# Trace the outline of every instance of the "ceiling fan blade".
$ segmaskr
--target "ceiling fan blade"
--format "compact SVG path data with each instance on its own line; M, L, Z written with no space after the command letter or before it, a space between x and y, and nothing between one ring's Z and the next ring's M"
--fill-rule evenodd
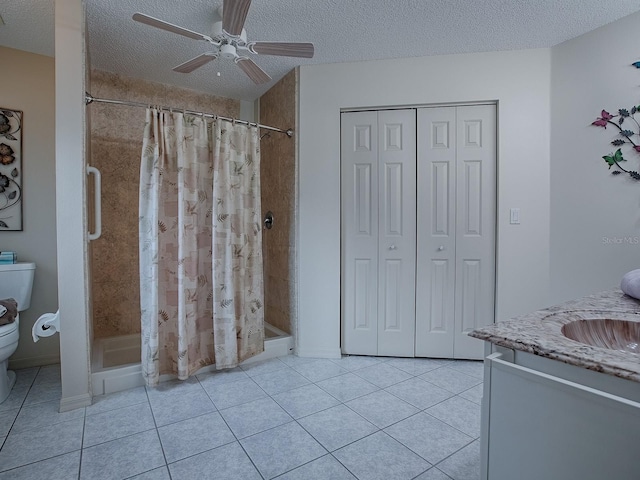
M225 32L232 36L236 36L237 37L241 35L251 2L251 0L224 0L222 12L223 16L222 25Z
M267 82L271 80L271 77L254 62L250 58L244 57L238 57L235 62L255 84L262 84Z
M252 52L265 55L288 56L293 57L312 58L314 54L314 45L311 43L300 43L278 42L250 42L247 46Z
M214 60L218 57L218 53L209 52L200 55L180 65L176 66L173 70L180 73L189 73L204 65L209 62Z
M138 12L133 15L132 19L138 22L157 28L198 40L202 40L212 42L211 37L181 27L164 21Z

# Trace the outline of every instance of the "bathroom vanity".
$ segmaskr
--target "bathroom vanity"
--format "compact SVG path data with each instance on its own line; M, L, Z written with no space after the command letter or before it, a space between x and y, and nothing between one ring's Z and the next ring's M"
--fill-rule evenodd
M485 364L481 435L481 480L640 480L640 350L633 338L637 333L636 325L623 322L640 322L640 302L623 294L620 290L611 290L475 330L470 335L485 341ZM628 351L594 346L568 338L577 327L592 327L604 320L613 332L601 331L594 337L606 337L616 346L621 340ZM598 342L587 335L586 342ZM623 335L619 325L626 326Z

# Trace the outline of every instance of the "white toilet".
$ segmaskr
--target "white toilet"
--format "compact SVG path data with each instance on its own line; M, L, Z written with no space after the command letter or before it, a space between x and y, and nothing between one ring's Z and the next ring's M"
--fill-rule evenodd
M0 300L13 297L17 302L19 312L29 308L30 304L35 268L35 263L15 263L17 264L0 265ZM16 378L15 373L7 370L9 357L14 353L18 345L19 335L19 315L14 322L0 327L0 403L4 402L9 395Z

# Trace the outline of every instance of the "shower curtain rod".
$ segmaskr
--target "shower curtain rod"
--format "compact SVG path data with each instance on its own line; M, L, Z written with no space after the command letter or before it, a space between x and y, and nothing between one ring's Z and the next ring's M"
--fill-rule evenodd
M285 130L278 128L253 122L250 122L208 113L201 112L172 107L158 106L160 109L173 111L174 110L195 115L199 115L210 118L225 120L240 124L252 126L256 126L259 128L286 134L288 137L292 137L294 133L292 129ZM147 108L153 105L145 103L109 99L95 98L87 92L85 92L85 105L88 105L94 102L130 106Z

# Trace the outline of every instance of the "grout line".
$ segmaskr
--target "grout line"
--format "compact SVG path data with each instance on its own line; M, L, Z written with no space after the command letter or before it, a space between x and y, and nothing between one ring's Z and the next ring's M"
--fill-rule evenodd
M3 448L5 443L6 443L18 417L20 414L27 398L40 371L42 367L38 367L38 371L36 373L27 390L27 392L20 405L17 409L18 411L11 424L8 430L4 440L0 447L0 451L2 447ZM16 372L16 383L18 379ZM15 388L15 383L12 389Z
M478 437L476 437L460 430L447 422L430 414L427 410L453 398L458 397L476 406L479 405L472 400L465 398L461 394L482 385L482 381L458 393L453 392L430 382L420 377L426 373L432 372L447 366L451 367L452 363L441 365L431 370L417 374L410 373L392 365L389 366L411 377L392 384L385 387L381 387L360 376L356 371L384 363L391 358L380 360L373 364L350 370L340 366L339 361L332 362L336 365L344 369L344 373L324 378L315 382L304 376L295 368L279 360L285 367L252 376L245 371L241 369L245 374L244 378L223 383L218 385L221 386L250 378L260 389L267 396L255 399L225 408L220 411L199 378L194 376L195 380L204 391L214 408L213 412L206 412L180 420L158 427L152 407L148 389L145 386L145 394L148 406L151 412L155 431L162 450L165 463L164 466L169 475L172 479L167 459L159 432L160 428L196 418L216 412L220 417L233 436L234 440L204 451L205 452L199 452L176 461L181 461L192 457L230 444L234 442L240 446L260 476L264 480L264 476L260 471L243 446L241 441L252 437L289 424L294 422L325 450L327 453L309 461L296 466L288 471L280 473L279 476L283 475L296 469L329 455L355 477L358 477L352 472L333 455L336 452L377 433L381 432L424 460L428 462L432 466L417 476L419 476L428 471L435 468L439 471L436 467L449 458L478 441ZM437 464L433 464L400 441L388 434L385 429L419 414L424 412L431 417L460 432L470 438L470 441L441 460ZM332 452L329 452L326 447L305 428L299 421L312 415L323 412L343 404L349 411L354 413L363 420L374 427L374 431L364 436L346 444L336 449ZM239 439L221 413L221 411L231 408L237 407L266 398L271 400L290 417L289 421L267 429ZM419 410L417 412L382 428L373 423L357 411L350 407L347 403L378 392L388 393L409 405ZM327 407L299 418L293 418L274 397L307 387L312 385L319 388L330 397L335 399L338 403L329 407ZM408 381L415 378L418 378L428 384L445 391L451 394L451 396L425 408L420 408L392 393L386 390L388 388L403 382ZM334 396L317 383L337 378L337 377L351 373L358 378L375 387L375 390L344 401ZM288 372L294 372L301 376L311 383L275 393L272 395L263 388L254 380L254 376L279 372L284 370L284 368L288 369ZM38 405L44 402L29 405L25 405L26 400L34 385L42 368L38 366L38 370L32 380L22 401L9 431L13 428L16 420L24 408ZM84 438L86 431L86 424L87 418L91 416L85 407L83 415L83 425L80 446L80 459L78 469L78 479L82 470L82 463L84 447ZM110 442L117 441L131 436L150 431L152 428L127 435L122 437L97 444L85 448L90 448ZM144 400L128 405L109 409L95 414L111 412L125 408L143 404ZM66 455L73 452L67 452L62 454L51 457L7 470L9 471L35 463L42 462L61 456ZM9 433L7 435L0 444L0 451L6 443ZM456 372L477 380L477 378L464 372L456 371ZM214 390L219 386L214 384L209 390ZM150 471L163 467L156 467Z
M218 414L224 423L225 424L235 440L235 441L240 447L253 466L260 477L264 480L264 477L258 468L255 464L253 460L240 442L234 431L232 430L227 421L224 417L220 412L220 411L221 410L216 410ZM208 393L201 384L202 389L203 388L207 394L208 397L209 395ZM209 397L211 402L215 405L215 404L211 398ZM224 445L228 445L234 442L230 442L226 444ZM214 448L214 449L219 447L223 445L218 446ZM198 382L200 383L200 381L198 378ZM249 437L244 437L247 438ZM190 457L185 457L188 458ZM217 405L216 408L217 409Z

